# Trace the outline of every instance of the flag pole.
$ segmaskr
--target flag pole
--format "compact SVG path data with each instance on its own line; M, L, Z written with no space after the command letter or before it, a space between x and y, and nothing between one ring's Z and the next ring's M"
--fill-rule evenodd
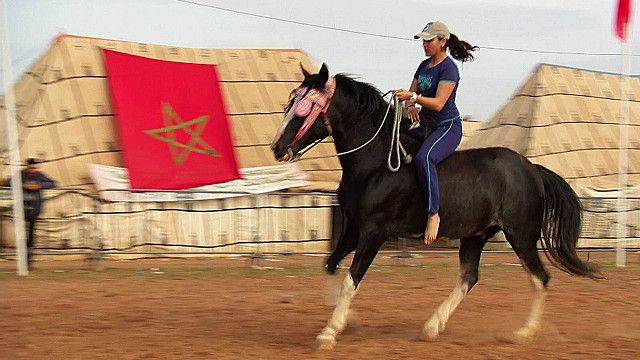
M14 226L15 234L15 242L17 257L17 274L20 276L25 276L29 274L27 263L27 249L25 237L25 229L20 159L15 111L15 97L9 47L9 41L5 1L0 0L0 18L2 22L1 30L2 52L2 74L4 94L4 104L6 111L7 137L10 160L12 179L12 189Z
M631 87L631 45L632 35L631 26L632 22L630 21L624 25L626 36L622 43L622 78L620 83L621 87L621 108L620 131L619 170L619 185L620 191L618 199L617 239L616 246L616 267L624 267L626 264L626 251L628 208L626 198L626 193L628 178L628 158L629 136L628 131L629 123Z

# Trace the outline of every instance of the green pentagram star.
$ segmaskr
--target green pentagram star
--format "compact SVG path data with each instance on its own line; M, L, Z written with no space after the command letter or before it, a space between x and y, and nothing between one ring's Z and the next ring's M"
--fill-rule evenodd
M176 113L169 103L162 102L163 120L165 127L156 129L144 130L145 133L158 140L169 143L172 157L175 163L179 165L184 163L190 152L195 152L215 157L221 156L218 152L201 138L202 133L209 119L208 115L201 116L186 122ZM177 141L175 135L175 130L182 130L191 136L187 144L183 144ZM167 136L159 135L166 132Z

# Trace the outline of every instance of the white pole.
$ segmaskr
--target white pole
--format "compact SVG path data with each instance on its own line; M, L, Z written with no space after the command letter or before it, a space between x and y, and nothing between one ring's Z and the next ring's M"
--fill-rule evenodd
M629 137L628 133L629 121L629 111L631 91L631 80L630 76L631 72L631 47L632 35L631 22L629 22L625 30L627 35L626 39L622 43L622 78L620 83L621 87L621 110L620 133L619 166L619 183L620 193L618 199L618 218L616 250L616 267L624 267L626 264L626 248L628 216L628 209L626 198L626 192L628 177L628 153Z
M26 276L29 272L27 264L27 249L25 237L25 227L22 190L21 168L15 111L15 96L13 86L13 80L10 57L7 22L6 9L4 0L0 0L0 8L2 23L2 75L5 95L4 102L6 113L7 134L8 148L10 155L10 159L12 179L12 192L14 215L14 220L15 240L17 256L17 272L19 276Z

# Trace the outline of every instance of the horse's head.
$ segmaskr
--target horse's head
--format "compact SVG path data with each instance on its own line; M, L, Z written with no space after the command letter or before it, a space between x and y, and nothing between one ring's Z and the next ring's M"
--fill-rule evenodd
M281 161L290 161L296 158L301 151L330 135L330 126L327 113L335 88L335 79L329 76L327 66L323 64L318 74L311 75L303 69L304 79L302 83L292 91L287 108L285 110L286 115L276 134L271 146L276 158Z

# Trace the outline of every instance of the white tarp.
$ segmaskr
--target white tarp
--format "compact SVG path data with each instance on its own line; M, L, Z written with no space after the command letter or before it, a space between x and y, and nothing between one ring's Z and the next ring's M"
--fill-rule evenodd
M177 191L131 191L127 170L124 168L94 164L90 164L90 174L102 200L113 201L146 202L148 201L161 202L216 199L272 192L289 188L309 185L308 176L298 163L289 163L282 165L256 167L239 169L243 178L224 183L205 186Z

